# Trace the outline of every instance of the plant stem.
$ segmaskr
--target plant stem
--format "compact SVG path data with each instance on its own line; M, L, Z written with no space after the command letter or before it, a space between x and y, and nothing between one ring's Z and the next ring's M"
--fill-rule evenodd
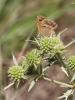
M67 88L73 88L73 85L72 85L65 83L55 80L47 78L48 77L44 77L44 79L50 82L57 83L55 84L61 85Z

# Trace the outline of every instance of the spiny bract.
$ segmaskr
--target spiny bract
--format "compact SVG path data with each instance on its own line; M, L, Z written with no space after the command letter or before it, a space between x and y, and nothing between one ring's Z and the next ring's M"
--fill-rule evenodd
M60 52L58 53L62 52L62 50L64 46L62 42L63 41L59 41L61 40L57 37L55 36L53 37L46 37L40 38L39 42L39 46L40 48L43 52L44 53L57 53Z
M73 71L75 71L75 56L70 56L72 57L69 57L67 61L68 65L69 68Z
M19 81L19 80L24 78L24 69L20 66L14 66L10 67L8 71L8 75L11 79L11 80L15 81Z

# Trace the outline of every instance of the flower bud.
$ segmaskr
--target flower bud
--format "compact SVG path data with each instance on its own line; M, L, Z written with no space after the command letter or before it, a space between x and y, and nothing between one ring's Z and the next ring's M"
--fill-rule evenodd
M19 81L19 80L24 78L24 69L20 66L13 66L9 68L8 71L8 75L11 79L11 80L15 81Z

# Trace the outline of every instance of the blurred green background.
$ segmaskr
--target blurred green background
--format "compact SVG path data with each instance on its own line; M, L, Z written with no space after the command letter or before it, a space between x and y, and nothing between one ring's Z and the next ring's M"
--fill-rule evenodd
M59 26L58 29L59 30L60 30L68 26L75 26L75 0L0 0L0 90L4 89L3 88L3 84L5 86L7 83L6 76L5 78L7 66L11 66L10 65L12 61L12 53L13 53L17 56L21 51L24 45L26 46L25 43L27 44L26 39L32 38L33 34L36 34L35 30L36 28L36 17L40 15L46 16L51 19L55 20ZM0 100L3 99L1 97L0 95Z

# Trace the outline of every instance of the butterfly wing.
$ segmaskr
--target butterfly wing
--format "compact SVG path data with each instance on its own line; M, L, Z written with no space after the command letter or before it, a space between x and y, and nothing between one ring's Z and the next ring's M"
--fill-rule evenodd
M38 16L37 19L37 23L38 33L42 36L50 36L53 32L54 34L57 27L57 24L53 21L49 21L46 17L40 16Z

